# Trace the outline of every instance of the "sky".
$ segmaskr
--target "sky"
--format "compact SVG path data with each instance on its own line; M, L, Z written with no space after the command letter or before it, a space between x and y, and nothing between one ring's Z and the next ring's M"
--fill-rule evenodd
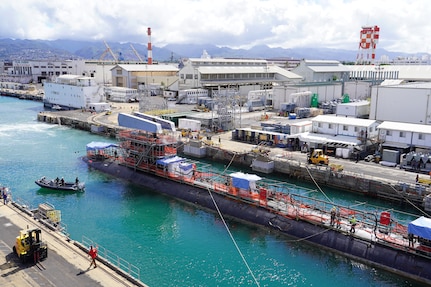
M241 48L247 49L257 45L266 45L273 48L321 47L351 50L358 50L361 26L380 26L380 39L376 47L395 52L415 53L420 52L431 52L431 25L429 21L431 14L431 7L429 0L349 0L183 0L0 0L0 38L53 40L60 39L118 42L129 42L143 44L148 42L147 28L152 27L151 41L153 46L162 47L168 44L212 44L220 47Z

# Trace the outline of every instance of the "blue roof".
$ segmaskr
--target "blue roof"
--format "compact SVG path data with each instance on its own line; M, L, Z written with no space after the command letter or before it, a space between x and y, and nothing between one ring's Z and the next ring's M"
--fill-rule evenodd
M408 224L408 233L410 233L421 237L426 239L431 240L431 218L421 217L413 221Z
M167 165L171 163L179 162L184 160L184 158L178 156L174 156L174 157L165 158L157 160L156 163L159 164L163 165Z
M96 142L95 141L88 143L86 146L86 150L100 150L112 147L118 147L118 145L116 144L104 142Z

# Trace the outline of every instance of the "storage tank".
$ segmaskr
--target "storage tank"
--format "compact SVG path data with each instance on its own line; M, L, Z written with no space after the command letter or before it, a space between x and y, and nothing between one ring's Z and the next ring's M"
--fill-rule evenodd
M318 106L318 94L314 93L311 98L311 102L310 106L313 107L317 108Z

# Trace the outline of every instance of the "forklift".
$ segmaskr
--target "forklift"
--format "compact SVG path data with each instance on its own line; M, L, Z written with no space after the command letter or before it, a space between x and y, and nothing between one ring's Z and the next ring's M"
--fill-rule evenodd
M307 162L310 164L317 164L328 165L329 163L329 159L327 155L325 155L322 149L313 149L307 156Z
M15 244L13 248L13 251L18 257L22 263L26 263L32 260L35 264L46 259L48 256L48 247L46 243L41 240L41 230L37 228L36 229L26 230L22 230L16 238Z

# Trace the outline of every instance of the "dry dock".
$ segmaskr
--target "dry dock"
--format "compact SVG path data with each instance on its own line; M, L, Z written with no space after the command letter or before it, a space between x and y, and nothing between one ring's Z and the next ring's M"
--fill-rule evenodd
M31 287L38 286L62 286L66 287L87 286L135 286L146 287L144 283L127 277L119 270L112 269L112 266L103 263L103 257L98 262L97 268L88 269L90 261L85 248L80 244L68 239L63 235L56 231L52 231L40 222L36 220L14 204L10 203L6 205L0 204L0 286L16 286L23 287L27 286ZM21 229L41 228L42 232L42 239L48 243L48 258L37 264L22 264L12 250L16 237Z
M398 168L381 166L379 164L361 161L357 163L353 161L331 157L329 162L344 167L339 171L326 166L319 166L306 163L306 154L299 152L290 152L280 148L269 148L268 158L274 161L274 171L288 178L296 178L324 186L328 186L387 200L404 203L409 202L426 209L431 210L431 201L424 206L423 198L430 193L430 186L417 184L415 183L416 174ZM132 112L138 109L137 103L116 103L112 105L112 113L108 115L104 113L93 113L77 110L54 112L43 112L38 114L38 120L44 122L71 126L71 127L114 137L119 129L117 118L119 112ZM231 162L236 165L249 167L256 156L252 151L254 145L231 141L231 132L217 134L212 141L216 143L206 148L207 158L227 163Z

